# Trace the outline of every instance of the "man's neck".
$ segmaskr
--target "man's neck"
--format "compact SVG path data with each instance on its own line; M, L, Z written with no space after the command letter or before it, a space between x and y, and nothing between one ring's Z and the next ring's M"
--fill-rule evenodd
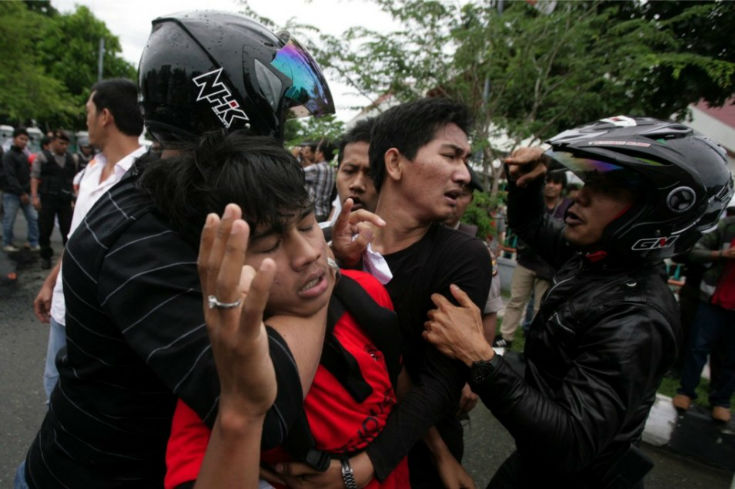
M384 187L380 194L375 213L385 220L386 226L376 230L372 246L374 250L383 254L391 254L402 250L421 240L430 228L432 221L424 221L412 214L413 204L405 201L399 194Z
M106 163L101 175L100 182L104 181L111 173L116 164L123 158L139 148L140 145L137 137L120 135L119 137L108 138L102 149L102 154L104 155Z
M558 197L544 197L545 204L548 209L554 209L561 201L561 196L556 196Z

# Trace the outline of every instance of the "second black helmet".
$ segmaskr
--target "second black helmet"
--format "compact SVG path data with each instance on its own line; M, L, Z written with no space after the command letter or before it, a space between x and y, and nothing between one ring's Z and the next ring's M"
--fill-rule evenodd
M140 61L139 76L141 103L146 126L153 137L164 144L190 140L207 131L247 129L256 134L282 138L284 122L290 109L300 116L309 115L318 116L335 112L332 96L319 67L307 51L286 33L276 35L260 24L240 15L214 11L193 11L164 16L154 20L152 30Z

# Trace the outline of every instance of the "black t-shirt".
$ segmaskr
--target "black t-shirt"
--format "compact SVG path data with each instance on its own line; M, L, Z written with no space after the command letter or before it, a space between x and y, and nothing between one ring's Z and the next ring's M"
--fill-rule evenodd
M400 402L389 418L384 431L368 449L377 477L383 479L431 426L453 417L458 405L459 396L466 379L466 370L462 364L443 355L421 337L428 311L435 307L430 299L431 293L439 293L454 301L448 287L454 282L481 308L487 300L492 276L488 269L491 263L488 250L480 240L436 223L431 227L422 239L403 250L384 256L394 277L386 286L397 312L403 333L404 349L404 363L415 386Z
M41 428L27 456L26 477L31 488L64 487L145 488L162 487L166 444L176 399L181 397L211 427L216 416L219 391L218 379L203 316L202 301L196 264L197 252L155 212L150 197L136 186L137 163L118 185L101 197L69 240L64 256L63 281L67 308L66 321L67 347L56 360L60 377ZM278 400L266 419L263 444L269 448L281 443L303 400L295 363L281 336L269 328L270 351L280 385L292 385L292 389L278 389Z

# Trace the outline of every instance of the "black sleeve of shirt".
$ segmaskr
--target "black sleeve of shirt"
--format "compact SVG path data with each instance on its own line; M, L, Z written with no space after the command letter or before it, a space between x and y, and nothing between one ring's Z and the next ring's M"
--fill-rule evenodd
M512 182L508 181L508 225L519 237L524 243L555 269L557 269L571 257L573 251L569 244L563 237L564 223L557 219L551 217L544 209L542 194L543 179L536 179L528 184L525 188L518 187Z
M467 379L468 369L460 362L442 354L432 346L427 345L424 362L418 379L414 379L414 386L400 401L389 417L382 432L367 449L377 478L383 481L402 459L406 456L417 441L426 434L427 430L446 416L456 412L462 387ZM488 250L479 240L467 237L456 231L445 230L463 237L448 242L441 254L429 266L436 267L434 290L455 302L449 290L449 285L453 283L466 292L477 306L482 308L487 299L492 277L488 272L491 261Z
M675 350L675 339L666 318L652 308L633 304L611 304L609 313L590 327L578 341L580 346L574 352L573 364L560 388L553 397L547 396L524 379L498 354L491 361L492 371L480 384L471 379L470 386L514 438L519 452L530 460L537 461L539 469L571 474L581 471L620 434L620 428L631 413L638 408L655 392L661 377L672 361ZM531 358L526 368L535 368Z
M101 302L122 333L128 344L171 391L193 409L211 429L216 416L219 396L219 382L204 319L195 252L175 232L163 232L160 223L146 216L131 227L124 243L119 244L108 253L100 274L99 290ZM277 401L266 417L263 433L263 446L267 449L281 444L294 418L294 409L301 406L303 401L297 369L284 340L275 330L268 328L270 351L279 384Z

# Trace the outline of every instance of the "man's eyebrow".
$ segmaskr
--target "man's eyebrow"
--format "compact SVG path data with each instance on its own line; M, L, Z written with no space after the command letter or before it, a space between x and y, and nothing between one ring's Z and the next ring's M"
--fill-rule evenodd
M277 233L276 229L272 226L268 228L263 230L254 232L250 237L250 241L255 241L269 236Z
M453 143L442 143L441 145L441 149L449 149L453 150L456 154L467 154L469 155L471 150L465 148L460 146Z

